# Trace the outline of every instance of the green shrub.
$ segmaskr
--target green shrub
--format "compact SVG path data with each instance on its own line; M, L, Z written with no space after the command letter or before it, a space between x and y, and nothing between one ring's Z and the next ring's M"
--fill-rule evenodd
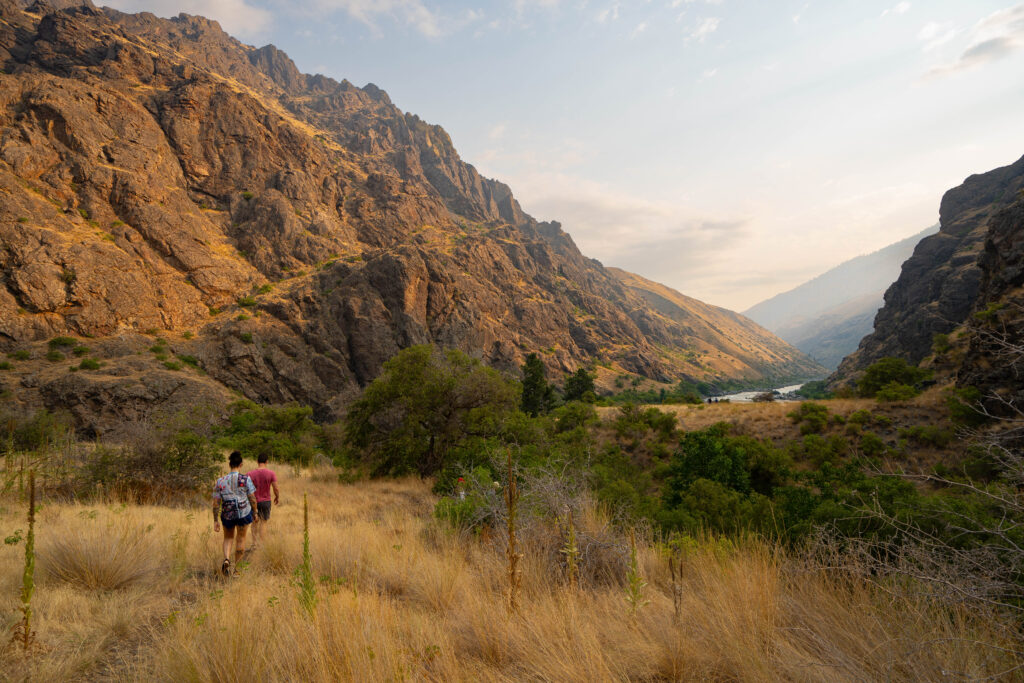
M902 385L913 387L919 384L929 377L930 373L920 368L910 365L904 359L888 357L880 360L868 367L857 385L859 394L864 397L875 397L877 392L890 385ZM899 388L890 388L890 392L901 393Z
M248 201L249 200L253 199L255 195L252 192L248 191L243 191L241 194L243 198L244 199Z
M820 404L809 402L802 402L797 410L788 413L788 417L796 424L800 424L800 432L805 435L810 434L818 434L822 432L828 423L829 415L829 411L827 407Z
M82 356L87 354L92 350L88 347L83 345L79 345L72 348L72 353L76 356Z
M817 400L832 398L834 394L826 388L826 380L818 380L805 383L794 393L806 399Z
M243 332L239 337L241 341L247 344L253 343L253 334L249 332Z
M162 343L157 343L147 349L152 353L156 354L167 353L167 346Z
M231 406L233 411L221 442L225 447L237 449L247 457L255 459L264 452L274 459L308 465L312 462L316 446L322 432L312 419L311 407L292 404L277 406L261 406L248 401L239 401Z
M957 424L974 428L985 424L989 419L982 410L981 405L982 393L977 387L964 387L955 390L948 395L946 401L952 420Z
M29 360L31 357L31 352L24 349L20 349L13 352L8 353L7 356L16 360Z
M881 438L873 432L865 431L861 436L859 447L862 453L870 457L880 456L886 450L886 446Z
M182 338L186 340L192 339L194 335L193 331L187 330L183 332L182 333Z
M74 337L64 336L59 336L51 339L48 343L49 347L52 349L63 347L74 347L78 342Z
M59 362L65 360L65 356L61 353L55 349L50 349L45 355L46 360L53 362Z
M265 283L258 288L257 292L260 294L266 294L272 291L273 287L272 283Z
M937 333L933 335L932 348L936 354L944 354L951 350L952 347L950 342L950 338L948 334Z
M244 313L239 313L235 318L236 321L243 322L250 319L250 316Z
M101 365L100 361L90 358L84 358L80 363L78 367L81 370L96 370L100 369Z
M13 364L8 361L0 361L0 370L9 370L13 368Z
M255 298L247 295L242 297L237 300L237 304L242 307L250 307L255 306L257 302Z
M846 420L850 423L860 425L864 425L869 423L873 420L873 416L871 412L865 409L860 409L850 414Z
M893 381L878 389L875 393L875 397L878 401L889 402L902 401L912 399L920 393L915 387L897 382Z
M955 435L951 429L947 427L942 427L935 425L916 425L905 428L899 430L899 436L919 445L926 446L931 446L937 448L944 448L950 444L953 440Z
M195 367L199 367L199 360L194 356L186 354L178 354L177 357L179 361L188 365Z
M163 364L166 369L173 371L178 371L182 369L182 363L175 361L167 361L163 363Z

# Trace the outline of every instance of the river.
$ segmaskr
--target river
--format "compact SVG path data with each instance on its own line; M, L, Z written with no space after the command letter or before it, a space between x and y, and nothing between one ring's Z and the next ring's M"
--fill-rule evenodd
M731 402L751 402L754 397L766 391L773 391L769 389L759 389L755 390L747 391L713 397L720 401L728 399ZM773 390L784 395L794 392L803 386L804 383L800 383L776 388Z

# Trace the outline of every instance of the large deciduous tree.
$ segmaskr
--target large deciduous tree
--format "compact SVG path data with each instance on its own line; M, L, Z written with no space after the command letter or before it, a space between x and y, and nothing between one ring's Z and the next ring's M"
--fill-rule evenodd
M428 345L407 348L385 363L381 375L368 386L360 399L353 403L344 421L344 440L350 458L367 464L375 475L417 472L423 475L434 473L444 466L454 449L471 437L491 435L497 431L504 416L516 409L517 387L494 370L456 350L442 351Z

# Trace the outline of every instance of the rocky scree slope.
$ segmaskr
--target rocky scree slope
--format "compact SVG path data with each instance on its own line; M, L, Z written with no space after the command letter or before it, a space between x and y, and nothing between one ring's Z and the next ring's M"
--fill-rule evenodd
M264 402L300 401L329 418L401 348L426 341L462 349L499 368L512 369L531 351L540 351L550 370L568 371L593 360L660 381L716 377L687 350L693 338L687 325L661 312L595 261L585 258L557 223L541 223L524 214L506 185L484 178L459 158L446 132L396 108L381 89L302 74L275 46L249 47L226 35L215 22L185 14L170 20L83 5L57 9L48 4L0 0L0 278L0 350L22 356L4 376L5 390L22 402L72 408L87 429L103 427L94 417L102 406L146 394L145 405L158 406L180 394L227 397L233 394ZM70 373L66 348L43 363L47 340L59 334L82 338L106 367ZM772 338L771 358L757 372L809 377L819 370L807 357Z
M873 362L888 356L899 357L917 365L931 352L934 335L950 333L967 321L971 313L978 306L982 274L979 261L989 236L990 220L1001 210L1015 201L1024 184L1024 157L1011 165L969 177L959 186L946 192L940 204L940 232L920 240L910 258L904 262L899 278L885 293L885 304L875 318L873 332L862 340L857 351L844 359L829 382L834 385L850 381Z

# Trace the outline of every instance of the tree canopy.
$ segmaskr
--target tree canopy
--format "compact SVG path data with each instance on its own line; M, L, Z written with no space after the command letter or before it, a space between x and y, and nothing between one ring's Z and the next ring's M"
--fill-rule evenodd
M375 475L417 472L424 475L434 473L443 467L453 451L466 439L493 434L505 416L516 409L517 387L494 370L456 350L442 351L428 345L407 348L385 363L381 375L368 385L363 394L351 407L344 420L344 443L349 452L358 453L357 459L368 464Z

